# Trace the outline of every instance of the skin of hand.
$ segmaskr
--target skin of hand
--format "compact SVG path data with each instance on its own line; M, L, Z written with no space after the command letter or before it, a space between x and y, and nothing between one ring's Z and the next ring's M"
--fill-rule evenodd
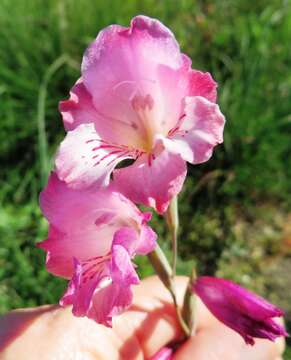
M114 319L112 329L97 324L93 321L86 318L78 318L73 316L70 307L64 308L54 305L43 306L36 308L15 310L0 318L0 360L13 360L17 359L26 360L109 360L138 360L147 359L152 356L165 345L180 338L182 334L179 329L171 299L167 291L157 277L150 277L134 288L134 303L128 311ZM201 302L197 298L196 307L196 330L195 335L180 346L172 359L177 360L246 360L282 360L282 354L284 350L284 339L280 338L274 343L267 340L257 339L255 346L247 346L239 335L215 319ZM176 287L181 305L188 279L184 277L178 277L176 281Z

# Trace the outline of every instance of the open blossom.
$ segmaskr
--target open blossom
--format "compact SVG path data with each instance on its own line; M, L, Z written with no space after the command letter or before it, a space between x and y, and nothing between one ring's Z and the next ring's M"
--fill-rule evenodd
M146 254L154 249L156 242L156 235L146 223L150 218L150 213L141 213L136 206L122 195L108 188L100 190L76 190L70 188L53 173L50 177L48 184L40 196L40 202L41 208L49 223L48 239L38 245L47 251L47 269L55 275L70 279L68 289L60 301L61 305L72 304L74 316L87 316L107 326L111 326L112 317L119 314L131 304L132 300L131 285L138 284L139 280L131 260L136 254Z
M257 295L243 288L231 281L215 277L201 276L193 283L193 291L200 297L203 302L215 317L226 325L240 334L244 339L247 344L255 345L254 338L265 338L273 341L279 336L289 336L283 327L273 320L274 317L282 317L283 311Z
M181 190L186 174L186 161L194 164L203 163L211 157L214 146L223 141L223 131L225 120L216 103L216 84L210 74L191 69L191 60L181 52L179 46L172 32L157 20L142 16L136 16L128 29L114 24L101 31L95 40L87 49L83 58L81 77L71 90L70 99L59 103L67 134L59 149L56 159L56 169L58 176L72 187L76 188L87 187L93 184L104 185L108 184L112 172L118 163L126 158L136 160L132 165L114 171L114 184L132 201L154 207L160 214L166 210L171 198Z

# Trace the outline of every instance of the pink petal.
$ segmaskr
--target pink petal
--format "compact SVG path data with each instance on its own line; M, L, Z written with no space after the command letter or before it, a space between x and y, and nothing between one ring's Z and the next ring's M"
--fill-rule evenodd
M144 215L137 209L135 205L119 193L113 191L109 188L97 191L96 189L76 190L69 188L65 182L59 180L55 173L52 173L47 186L40 195L40 205L43 212L50 224L48 239L37 245L48 252L47 261L47 267L49 271L59 276L70 278L73 273L73 257L81 261L92 257L106 254L111 248L115 232L123 226L141 226L144 221Z
M120 315L123 312L132 304L133 296L131 288L117 284L112 283L112 284L99 290L94 295L89 309L87 315L90 318L108 327L112 327L112 317Z
M113 245L112 249L111 270L111 275L113 283L115 283L126 286L139 283L139 279L135 271L128 252L123 246L119 245Z
M157 212L163 214L166 210L172 197L180 192L185 179L187 170L186 165L179 155L171 154L166 151L162 151L156 158L149 163L149 160L147 154L142 156L132 165L122 169L114 170L114 184L118 190L134 202L143 204L155 208Z
M131 305L132 301L132 296L131 285L139 284L139 279L131 262L129 254L123 246L119 245L113 245L112 250L112 254L110 266L110 281L108 280L107 286L101 287L95 293L92 299L91 305L89 310L87 316L92 319L107 326L112 326L112 317L118 315Z
M123 227L117 231L114 235L113 245L122 245L126 249L130 256L134 256L136 254L142 255L146 255L154 249L156 245L157 236L155 232L146 224L142 224L140 232L139 234L135 229L128 227Z
M128 273L124 272L125 278L119 283L113 283L111 277L109 262L105 263L103 269L94 273L89 278L86 274L86 270L85 265L82 265L75 259L75 274L70 282L67 290L60 302L60 306L73 305L73 315L81 317L86 316L106 326L112 326L112 317L119 314L127 308L132 302L132 293L130 287L126 285L127 283L138 283L138 278L134 271L135 277L132 276L131 282L129 280ZM125 266L122 255L118 254L119 265L123 267Z
M140 282L126 251L123 247L118 245L113 247L112 256L112 260L105 260L104 262L97 260L86 261L81 264L74 258L74 264L75 272L70 282L66 292L60 301L60 306L73 305L73 315L81 317L86 316L106 326L112 326L112 317L118 315L131 305L132 301L132 294L130 286Z
M82 77L77 82L71 90L69 99L60 102L59 109L62 115L65 128L68 131L73 130L82 124L94 123L95 129L101 139L107 142L112 142L118 144L130 143L136 147L139 145L138 140L135 140L137 133L135 128L132 128L130 121L128 121L128 115L135 117L136 116L130 108L131 113L128 114L128 110L123 103L123 99L125 91L125 87L132 86L127 84L118 89L113 89L109 100L113 103L107 102L108 92L106 97L103 95L101 106L95 107L92 96L91 95L84 85ZM117 107L122 113L114 113L113 110ZM123 96L120 100L119 90ZM125 98L127 102L131 99Z
M191 69L191 60L185 55L180 53L179 46L170 30L158 21L144 16L138 16L132 20L130 28L126 28L116 25L110 26L100 32L96 39L88 48L84 56L82 66L82 77L72 89L70 99L60 103L60 109L67 129L75 129L78 125L92 122L99 137L108 143L143 151L151 150L156 135L166 137L169 131L177 126L183 113L183 97L188 96L202 96L214 102L216 98L216 84L208 73L204 73ZM79 157L73 159L73 164L65 165L70 150L66 149L65 154L60 160L59 176L63 179L67 178L75 186L91 184L95 174L97 183L107 182L109 177L97 170L92 170L90 149L86 145L81 155L91 170L86 174L79 164ZM134 104L143 104L148 107L141 115ZM70 141L69 146L84 148L75 141ZM102 161L103 168L107 168L106 161ZM115 166L114 160L109 164ZM109 157L114 158L115 153Z
M131 227L122 227L115 232L113 241L113 245L121 245L128 253L131 257L135 255L136 251L136 247L139 241L139 235L136 229L135 229Z
M187 71L187 96L201 96L212 102L216 102L217 94L217 83L213 79L210 73L204 73L197 70L191 69L192 62L190 58L183 53L183 57L185 68Z
M162 64L158 67L156 76L158 85L159 85L155 92L154 100L158 105L158 111L156 110L153 117L158 120L161 119L161 123L156 134L162 134L167 135L169 131L176 127L179 123L180 119L184 114L184 98L187 96L201 96L212 102L216 102L216 89L217 85L209 73L204 73L200 71L191 69L191 60L178 69L171 68Z
M73 267L72 256L77 254L73 253L68 256L66 249L71 243L71 239L63 233L53 226L49 226L48 239L37 244L38 247L43 249L43 250L47 251L46 261L46 265L47 271L59 276L69 279L72 275L74 270Z
M59 102L59 110L62 114L64 125L66 130L69 131L74 129L81 124L89 123L93 123L98 120L99 116L93 104L91 95L86 89L83 83L83 79L79 79L70 92L70 99ZM99 121L103 121L100 118Z
M188 96L199 96L203 97L212 102L216 102L217 94L216 88L217 86L216 82L213 79L210 73L204 73L200 71L196 70L191 70L189 78L189 91Z
M201 96L212 102L215 102L217 94L216 89L217 85L209 73L204 73L197 70L191 69L191 61L188 57L186 62L185 60L186 56L182 54L184 65L177 69L162 64L158 65L156 77L158 86L154 93L154 99L157 104L158 112L155 108L154 117L158 122L159 118L161 123L156 133L167 135L167 133L178 125L181 117L184 113L184 98L187 96Z
M115 201L114 196L106 191L101 192L89 191L79 191L71 189L63 182L59 180L55 173L51 173L47 186L40 195L40 206L43 212L50 224L48 239L38 244L38 246L48 251L47 262L47 267L49 271L59 276L70 277L73 271L73 264L72 259L75 257L81 260L91 257L95 253L99 253L100 255L109 251L116 227L109 227L97 228L95 221L104 213L103 208L103 202L106 201L113 206ZM103 242L95 240L102 237ZM116 208L115 213L120 209Z
M115 166L121 161L127 158L132 158L134 155L125 147L116 146L112 144L104 143L96 132L93 124L84 124L79 126L74 130L68 132L65 139L61 144L55 160L56 170L58 177L75 188L85 188L91 186L92 184L101 186L109 183L111 173Z
M153 112L153 118L158 122L160 122L159 126L156 126L156 135L160 134L167 135L171 129L175 128L183 112L184 97L188 95L189 89L188 90L189 74L189 70L182 67L178 69L174 69L162 64L157 69L156 79L158 86L155 92L154 100L156 101L157 105Z
M176 68L182 66L182 60L178 44L170 30L157 20L149 18L145 16L137 16L131 22L131 28L125 28L117 25L113 25L106 28L99 33L96 39L88 48L84 56L82 64L82 72L85 85L92 95L94 99L101 98L103 93L107 93L107 90L117 85L123 81L133 81L141 84L146 83L154 76L155 68L158 64L162 64ZM155 56L151 56L154 52ZM149 79L147 75L151 75Z
M223 131L225 122L225 118L220 111L218 105L209 101L202 97L199 96L195 97L186 98L185 115L178 130L168 139L161 139L164 145L171 153L179 153L183 159L193 164L196 164L206 162L212 156L213 148L218 144L223 143Z
M146 255L152 251L153 251L156 246L157 236L157 235L148 225L144 224L142 226L138 245L136 249L136 253L140 255Z
M101 134L106 133L110 137L105 137L106 140L128 145L139 149L142 145L140 139L143 130L140 118L133 107L133 101L136 96L142 97L151 96L156 106L156 112L152 119L151 127L159 126L161 119L156 119L157 115L161 115L163 109L158 105L162 92L168 89L162 89L157 77L158 67L162 65L176 69L182 67L183 61L178 44L170 30L157 20L142 16L138 16L132 20L130 28L126 28L116 25L109 26L99 33L96 39L89 47L84 56L82 66L82 75L84 83L92 97L95 108L103 120L95 122L96 131ZM112 131L110 135L108 131L103 131L105 126Z
M92 279L88 279L88 281L84 282L83 269L82 265L77 261L79 260L74 259L74 264L75 272L68 286L67 290L60 301L60 305L63 306L73 304L73 314L76 316L86 316L88 310L92 299L93 294L100 279L96 274Z
M75 190L69 187L65 182L60 180L54 172L52 172L48 180L48 184L40 194L39 200L41 209L44 215L50 223L66 232L71 229L71 228L79 218L82 218L86 213L86 224L88 221L88 213L91 213L97 207L100 202L96 203L97 197L95 192L89 189L80 191L81 190ZM106 193L108 192L104 191L102 194L103 200ZM92 213L92 221L96 216ZM76 224L76 230L79 224Z

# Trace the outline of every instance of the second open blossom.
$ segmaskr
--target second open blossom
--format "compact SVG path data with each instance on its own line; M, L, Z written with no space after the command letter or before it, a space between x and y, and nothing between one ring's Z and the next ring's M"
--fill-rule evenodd
M41 209L49 222L49 230L48 239L38 245L47 251L47 269L55 275L70 279L68 289L61 300L61 305L73 304L73 313L77 316L86 316L104 325L111 326L112 317L119 314L131 304L132 300L131 286L140 282L131 259L137 254L145 255L154 249L156 242L156 235L146 223L150 218L150 213L142 213L128 200L123 196L107 188L99 191L69 189L65 182L59 180L56 175L52 174L45 190L41 193L40 200Z
M216 103L216 85L210 74L191 69L191 60L181 52L173 33L157 20L142 16L138 16L133 19L129 28L113 25L104 29L86 51L82 64L82 76L72 89L70 100L61 102L60 109L68 134L60 147L56 160L56 170L60 178L75 188L87 187L93 184L108 184L111 173L119 162L125 159L135 159L133 165L114 171L114 182L117 188L133 201L154 207L160 214L165 211L172 197L181 190L186 174L186 161L195 164L205 162L211 157L214 146L223 141L223 131L225 120Z

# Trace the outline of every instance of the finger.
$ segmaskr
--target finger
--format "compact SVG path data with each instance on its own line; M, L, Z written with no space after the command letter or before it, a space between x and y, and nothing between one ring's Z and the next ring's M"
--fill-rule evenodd
M74 354L82 353L96 359L119 359L136 360L153 355L156 351L169 342L180 337L181 333L176 318L175 311L172 304L172 300L167 291L156 276L141 283L141 285L135 288L134 303L129 312L121 316L114 318L112 330L85 318L76 318L71 313L71 308L62 309L56 306L14 311L0 319L0 327L2 331L0 338L2 345L0 349L1 359L10 360L17 358L28 359L32 360L41 358L44 360L46 355L48 360L60 356L68 358ZM181 295L179 299L181 304L187 281L186 277L178 280L177 290Z
M197 330L194 336L181 346L175 355L174 359L177 360L192 359L207 360L218 360L222 359L227 360L279 360L284 350L284 338L279 338L275 343L268 340L260 339L256 339L256 342L254 346L246 345L242 337L231 329L224 325L212 316L209 312L205 311L203 303L198 302L197 317ZM199 315L204 313L205 313L203 317L199 319Z
M52 354L68 357L75 353L87 354L89 359L107 359L110 352L110 359L119 359L136 360L150 357L169 342L179 339L181 334L172 301L167 291L156 276L143 281L134 291L134 304L128 312L114 319L113 330L107 328L85 318L81 319L73 316L70 308L62 309L55 307L43 307L30 310L15 311L2 318L0 322L0 342L2 346L1 359L11 359L19 358L32 360L41 358L37 355L47 353L47 359L51 359ZM223 355L224 360L231 359L259 359L256 354L265 360L269 359L280 360L275 357L267 357L268 355L277 356L283 352L284 344L282 339L278 341L275 348L269 341L258 342L257 353L252 351L253 348L246 346L239 335L227 328L213 317L199 300L197 301L196 322L197 332L195 337L185 343L176 355L177 359L221 359ZM179 296L178 300L181 305L187 282L187 278L178 278L176 285ZM243 358L235 357L235 354L240 354ZM214 344L210 348L209 344Z
M190 358L200 360L218 360L222 359L227 360L239 360L239 356L241 349L242 345L239 339L235 337L233 338L231 333L228 331L222 333L220 328L213 328L198 330L194 337L193 337L180 347L175 355L174 360L185 360Z
M248 359L253 360L280 360L283 353L284 345L283 346L284 340L283 338L278 338L274 343L264 339L257 339L256 342L255 346L251 347L249 346L245 346L243 350L241 355L240 360Z
M276 344L266 340L256 340L256 344L252 346L244 344L242 340L235 334L231 334L231 330L227 331L217 328L211 328L209 329L200 331L196 336L182 345L175 355L174 359L177 360L195 359L204 360L218 360L222 359L227 360L275 360L280 359L279 348Z
M50 304L36 308L28 309L21 309L12 311L5 315L0 317L0 352L11 343L18 337L23 333L27 331L29 327L33 325L43 314L48 313L52 311L58 307Z
M13 360L17 359L26 360L31 360L74 359L78 358L91 360L95 359L100 360L110 359L115 360L119 359L118 349L116 343L118 340L112 330L97 324L93 321L86 318L77 318L72 315L70 306L64 309L56 306L48 307L43 311L39 311L39 308L33 309L20 310L10 313L0 320L0 326L6 340L0 350L0 356L1 360ZM9 319L15 317L15 320L13 325L3 329L2 325L7 324ZM24 325L21 324L21 319L24 319Z
M129 311L114 320L113 327L115 331L123 340L128 341L129 337L136 337L144 354L145 358L150 357L168 343L179 339L182 335L180 327L178 323L176 313L171 296L168 291L157 277L153 276L143 281L141 285L135 288L134 293L134 302ZM178 301L181 305L187 284L188 279L185 277L179 277L176 281L176 285L178 297ZM121 354L126 354L126 345L120 349ZM128 334L124 333L124 325L127 324ZM127 356L126 359L132 359Z
M278 337L275 342L271 342L265 339L256 339L256 353L252 352L250 347L244 347L244 352L242 355L241 360L245 358L252 360L270 359L275 360L282 360L282 356L285 350L286 342L284 337ZM284 319L282 318L276 318L275 321L282 325L284 325ZM269 359L266 355L266 352L269 356Z

